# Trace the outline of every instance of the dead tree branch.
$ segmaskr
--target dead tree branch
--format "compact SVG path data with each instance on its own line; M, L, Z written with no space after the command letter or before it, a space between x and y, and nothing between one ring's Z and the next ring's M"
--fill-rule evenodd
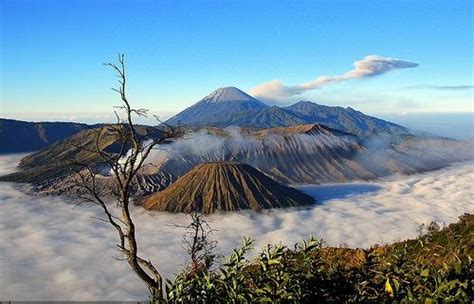
M92 159L98 159L99 163L92 163L75 159L69 164L78 180L76 185L83 190L79 196L80 204L86 202L93 203L101 208L105 216L99 220L107 222L117 230L118 241L117 245L123 256L136 274L147 286L154 302L161 302L163 298L163 278L151 260L140 257L136 234L136 228L130 210L130 204L132 200L132 187L152 150L165 141L182 135L178 127L176 128L162 124L160 129L156 128L147 133L152 135L148 137L139 134L138 128L134 123L134 116L146 117L148 110L132 108L126 93L126 81L125 58L123 54L119 54L117 64L111 63L104 64L115 72L118 79L118 87L111 89L119 94L122 103L115 108L116 123L91 130L94 140L82 145L74 145L80 152L90 155ZM105 167L111 173L109 178L113 181L112 185L101 183L99 169ZM118 214L114 214L107 197L111 195L118 206ZM105 149L111 142L118 146L117 152L109 152Z

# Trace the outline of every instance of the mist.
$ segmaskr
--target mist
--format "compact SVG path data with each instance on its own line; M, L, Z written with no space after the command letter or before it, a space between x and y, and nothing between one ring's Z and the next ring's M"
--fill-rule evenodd
M18 153L16 154L0 154L0 176L8 174L13 172L17 170L17 166L21 159L30 153Z
M412 174L442 168L453 162L470 160L474 160L474 141L460 141L437 137L397 135L380 135L362 139L349 135L339 136L324 132L317 134L290 134L286 135L267 133L249 133L247 129L227 128L215 135L206 130L186 134L184 138L161 146L150 155L149 161L155 165L168 183L184 174L197 164L202 162L233 161L249 164L261 170L278 181L286 184L346 182L360 180L373 180L393 174Z
M455 164L442 170L408 176L394 176L371 183L354 183L317 186L307 185L298 187L316 198L317 204L308 208L297 208L254 212L250 211L214 214L208 217L212 227L218 231L212 236L219 241L219 251L225 255L247 235L256 239L256 248L262 248L265 244L282 242L290 245L311 235L323 239L327 245L335 246L345 244L354 247L367 247L375 243L383 243L415 237L420 224L434 220L443 223L455 222L463 212L474 212L474 188L474 161ZM102 216L97 207L87 206L74 209L74 202L66 197L34 196L27 194L30 186L0 182L0 293L5 300L147 300L147 288L136 278L125 262L114 259L118 254L116 247L114 229L104 223L92 218ZM137 225L138 237L143 254L156 262L160 271L169 277L180 269L186 259L181 240L182 230L174 227L189 222L185 215L146 211L139 207L134 207L132 213ZM0 156L0 172L9 172L20 157L16 155Z
M199 156L220 155L223 157L231 151L245 152L246 150L257 149L263 147L268 150L277 150L281 148L285 138L291 137L308 146L327 147L340 147L361 142L358 138L351 136L338 136L330 134L321 133L317 135L298 133L284 136L276 133L274 134L270 133L261 138L248 134L248 132L238 127L228 127L223 129L223 135L219 135L213 134L204 129L195 132L187 133L184 138L176 140L170 144L161 145L159 150L154 151L150 156L150 160L168 158L178 158L191 155ZM460 159L470 159L474 158L474 140L469 139L453 141L446 138L434 137L420 137L415 140L407 141L403 135L388 135L381 134L362 140L364 146L369 150L371 155L376 154L387 154L386 150L392 148L394 144L406 143L407 148L413 148L411 152L419 152L416 150L424 150L423 155L428 160L435 158L447 158L451 157L455 160Z
M285 136L269 133L263 138L259 138L253 135L249 135L245 130L238 127L228 127L223 129L224 135L215 135L204 129L198 131L185 134L184 138L176 140L170 144L161 145L159 150L153 151L150 156L150 161L155 163L166 158L180 158L186 156L195 156L202 157L211 156L223 160L234 157L236 153L244 153L248 151L263 148L266 150L274 150L282 149ZM356 140L351 137L338 137L322 133L315 136L304 134L292 134L291 137L297 139L302 143L314 147L332 147L341 146L352 143Z

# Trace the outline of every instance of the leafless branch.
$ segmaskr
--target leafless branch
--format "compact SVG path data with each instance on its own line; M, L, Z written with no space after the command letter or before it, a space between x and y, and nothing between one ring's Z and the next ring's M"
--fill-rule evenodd
M136 274L148 287L154 301L161 302L163 298L162 276L151 261L140 256L136 235L136 228L131 216L130 207L134 182L139 174L152 150L167 140L181 136L180 128L161 124L161 129L155 128L149 132L150 137L139 135L133 120L133 116L147 117L148 109L136 109L132 107L126 93L126 80L125 59L123 54L119 54L117 63L104 63L115 72L118 79L118 87L111 89L119 94L122 104L115 107L114 113L117 123L110 125L106 125L90 131L93 137L92 141L85 144L73 144L72 147L86 155L90 155L89 159L74 158L69 164L77 179L76 186L83 190L78 196L81 204L86 202L94 204L100 207L104 213L104 217L95 219L111 224L116 230L118 238L118 247L123 256ZM110 170L110 178L113 182L112 186L103 183L96 167L105 166ZM114 215L107 201L110 195L114 198L120 214ZM112 144L119 147L114 151L107 151L106 148ZM91 164L90 159L94 159L97 163ZM124 119L120 116L119 112L123 113Z

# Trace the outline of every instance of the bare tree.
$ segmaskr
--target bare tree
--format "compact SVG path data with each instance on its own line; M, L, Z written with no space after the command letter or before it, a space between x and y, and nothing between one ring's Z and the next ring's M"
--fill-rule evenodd
M193 275L202 271L207 271L213 264L217 256L215 252L217 245L217 241L209 239L211 234L217 230L211 228L208 221L204 218L202 214L196 211L192 211L190 214L191 223L186 226L176 226L179 227L184 228L185 232L183 234L183 247L186 251L190 259L187 271L188 275Z
M99 206L104 212L104 218L99 218L114 227L117 233L118 241L117 245L122 255L121 259L126 260L136 274L148 287L153 302L163 302L163 279L157 268L152 261L141 256L136 236L136 228L131 215L130 208L132 201L134 184L142 169L147 165L146 161L152 150L168 139L180 136L180 129L169 126L154 128L147 133L151 136L145 136L138 131L138 127L133 122L134 116L146 117L148 111L144 109L136 109L131 106L126 93L126 76L124 55L119 54L118 64L106 63L105 65L113 69L117 74L119 86L112 89L119 94L122 103L114 112L117 120L116 124L104 126L93 130L94 137L93 141L76 147L82 152L94 156L91 158L99 160L92 163L78 159L73 160L71 164L77 176L77 186L82 189L78 195L82 203L89 202ZM110 178L114 182L104 184L97 168L105 165L110 172ZM111 196L118 207L119 212L114 212L109 201ZM115 147L114 151L108 151L103 148L113 141Z

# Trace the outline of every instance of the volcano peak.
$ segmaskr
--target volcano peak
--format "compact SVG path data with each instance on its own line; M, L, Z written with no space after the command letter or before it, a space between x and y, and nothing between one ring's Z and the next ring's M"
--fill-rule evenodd
M313 203L313 198L297 190L278 183L257 169L246 164L227 162L212 162L198 165L176 181L163 191L147 196L142 202L144 208L155 210L173 212L187 212L196 211L204 213L212 213L218 211L232 211L246 209L254 210L283 207L302 206Z
M217 89L204 98L207 102L221 102L242 101L257 101L256 99L239 89L235 87L231 86L227 87L222 87Z

